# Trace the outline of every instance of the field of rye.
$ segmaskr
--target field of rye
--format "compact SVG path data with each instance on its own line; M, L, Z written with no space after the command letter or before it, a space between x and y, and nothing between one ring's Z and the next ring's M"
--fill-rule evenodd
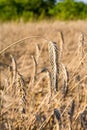
M0 130L87 130L87 21L71 21L67 22L51 21L42 21L44 22L21 23L23 22L17 23L1 23L0 26Z

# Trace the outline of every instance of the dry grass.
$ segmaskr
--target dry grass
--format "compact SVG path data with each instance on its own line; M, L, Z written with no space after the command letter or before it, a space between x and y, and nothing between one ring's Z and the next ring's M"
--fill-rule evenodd
M0 129L3 130L87 130L87 71L86 73L87 67L87 44L86 46L87 38L87 22L82 21L72 22L47 22L46 21L39 23L26 23L28 24L20 23L19 24L13 23L0 24ZM53 87L55 91L50 89ZM49 49L53 49L50 52ZM48 45L53 45L49 47ZM48 54L50 56L50 60L49 58Z

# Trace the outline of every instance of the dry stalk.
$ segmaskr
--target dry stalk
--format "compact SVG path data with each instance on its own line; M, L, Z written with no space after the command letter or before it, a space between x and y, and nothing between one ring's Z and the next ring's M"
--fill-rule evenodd
M71 86L69 91L72 92L72 90L74 90L81 82L82 84L82 80L83 82L87 77L87 75L85 75L79 82L74 84L74 87L73 85Z
M47 68L43 68L41 72L41 73L45 72L47 74L48 80L48 85L50 97L52 96L52 92L51 83L51 75L48 69ZM50 100L49 99L49 101L50 101Z
M24 42L23 41L33 38L41 38L46 41L48 42L49 40L42 36L29 36L31 37L26 37L15 42L13 42L13 43L9 45L1 51L0 50L0 55L7 51L7 50L13 46L17 45L18 44L23 44Z
M40 79L39 77L34 86L34 89L31 91L33 92L35 88L37 88L39 84L46 75L47 74L42 74L44 75L40 75Z
M49 95L48 93L44 98L40 105L39 105L37 110L36 111L34 115L36 115L40 110L44 104L46 104L47 99L48 101ZM32 117L34 118L30 118L29 123L30 127L33 121L33 124L35 120L35 116ZM44 123L45 123L45 120L43 124L42 122L42 125L39 127L42 128Z

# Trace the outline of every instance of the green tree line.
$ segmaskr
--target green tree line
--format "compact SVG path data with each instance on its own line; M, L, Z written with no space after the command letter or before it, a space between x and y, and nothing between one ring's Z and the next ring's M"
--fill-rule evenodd
M25 21L39 20L53 18L53 19L64 20L72 20L83 19L87 19L87 4L86 4L82 2L77 2L74 0L61 0L58 2L55 0L0 0L0 21L8 21L13 20L18 21L22 19Z

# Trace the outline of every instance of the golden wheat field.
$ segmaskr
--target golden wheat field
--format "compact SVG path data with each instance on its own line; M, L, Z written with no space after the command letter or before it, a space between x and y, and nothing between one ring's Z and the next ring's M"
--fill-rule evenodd
M1 23L0 26L0 130L87 130L87 21L71 21L67 22L51 21L43 21L43 22L21 23L23 22L17 23Z

